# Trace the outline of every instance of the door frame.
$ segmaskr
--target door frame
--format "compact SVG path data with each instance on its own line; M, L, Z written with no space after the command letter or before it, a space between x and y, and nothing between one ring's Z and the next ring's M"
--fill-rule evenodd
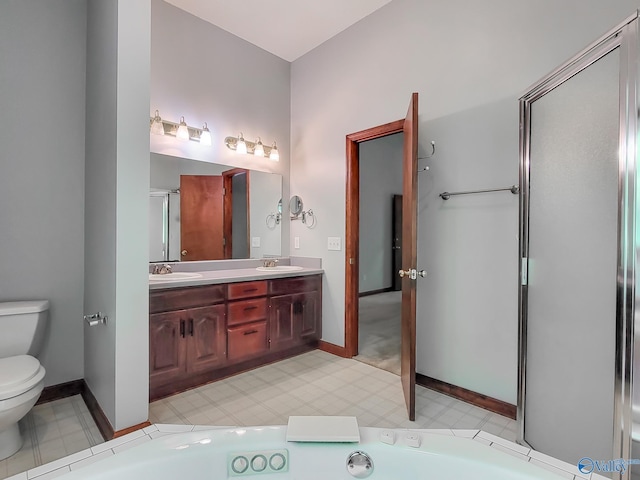
M359 200L360 192L359 169L360 162L359 153L359 144L366 141L375 139L398 133L403 133L405 118L350 134L346 136L346 223L345 246L345 351L346 357L352 357L358 354L359 284L359 221L360 211Z
M232 239L233 197L233 177L244 173L246 176L246 187L247 223L247 248L248 246L247 258L250 257L250 232L249 225L250 211L249 181L250 183L249 170L241 168L234 168L222 172L224 193L223 198L223 225L224 245L223 249L224 255L224 259L232 259L233 246Z
M520 196L519 221L520 225L518 295L519 344L518 363L518 401L517 408L518 442L527 446L525 423L526 402L529 246L530 154L531 105L554 88L588 67L615 49L621 47L620 72L620 103L618 225L616 335L616 347L614 393L613 445L612 458L633 458L639 443L632 437L633 417L633 407L638 405L638 395L634 386L639 377L638 370L633 368L634 357L640 350L640 341L636 342L635 329L636 319L640 313L640 302L636 301L637 276L640 266L637 255L640 244L635 233L640 220L636 191L640 182L637 153L637 138L640 128L639 107L640 74L638 70L638 40L640 36L640 12L636 12L622 23L533 85L520 99ZM628 479L631 473L629 468L620 478Z

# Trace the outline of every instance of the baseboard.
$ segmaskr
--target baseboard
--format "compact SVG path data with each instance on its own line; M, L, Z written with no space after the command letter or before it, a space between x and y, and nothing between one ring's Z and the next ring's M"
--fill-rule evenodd
M106 415L103 411L94 395L91 391L86 382L83 382L85 387L82 394L83 399L97 426L105 441L113 439L115 432Z
M151 425L152 424L148 421L141 423L121 430L115 431L114 434L113 438L117 438L133 432L147 427Z
M344 358L350 358L345 347L343 347L321 340L318 343L318 349L331 354Z
M361 297L369 296L393 291L393 286L392 286L381 289L364 292L359 292L358 296Z
M416 372L416 384L439 392L482 408L515 420L516 418L516 406L500 400L457 386L435 379Z
M68 382L50 386L44 388L36 404L37 405L69 397L83 393L85 385L84 379L79 379Z

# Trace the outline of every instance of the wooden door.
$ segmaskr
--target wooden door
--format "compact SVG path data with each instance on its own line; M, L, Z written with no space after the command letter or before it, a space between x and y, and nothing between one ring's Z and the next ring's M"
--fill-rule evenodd
M153 314L149 316L149 367L150 383L154 385L165 384L182 377L186 369L186 348L185 335L186 327L183 316L184 310L172 312Z
M403 207L402 211L403 221L402 256L403 270L417 269L417 161L418 139L418 94L413 92L403 127L404 140L403 155ZM401 379L409 420L415 420L415 388L416 366L416 279L411 279L409 275L405 275L402 279L401 355Z
M186 329L186 334L188 342L187 351L187 371L193 373L210 370L225 363L226 355L225 304L195 308L185 311Z
M181 175L180 182L181 261L199 260L215 260L224 258L224 217L223 203L224 193L222 176Z
M402 223L403 195L393 195L392 204L392 260L393 284L392 286L394 291L400 291L402 287L401 279L397 273L402 267Z

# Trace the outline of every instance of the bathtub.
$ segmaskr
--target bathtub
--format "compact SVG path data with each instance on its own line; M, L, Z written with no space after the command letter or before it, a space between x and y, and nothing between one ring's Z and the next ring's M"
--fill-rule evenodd
M375 480L423 479L526 480L557 480L563 477L472 439L431 433L423 430L396 430L360 427L360 443L306 443L286 442L286 426L268 426L194 431L163 436L138 445L105 459L58 477L65 480L80 479L90 480L109 479L125 480L206 479L219 480L263 477L270 480L350 480L355 478L347 469L347 458L355 452L363 452L373 461L373 470L368 478Z

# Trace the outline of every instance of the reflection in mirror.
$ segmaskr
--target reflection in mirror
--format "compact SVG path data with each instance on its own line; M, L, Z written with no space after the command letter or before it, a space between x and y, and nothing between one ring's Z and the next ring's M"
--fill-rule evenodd
M291 197L290 202L290 211L292 216L296 217L302 212L303 208L303 203L301 197L300 197L296 195Z
M282 177L277 174L241 169L228 166L151 153L149 214L150 262L230 259L241 258L258 258L281 255L281 225L267 227L265 219L277 209L282 197Z

